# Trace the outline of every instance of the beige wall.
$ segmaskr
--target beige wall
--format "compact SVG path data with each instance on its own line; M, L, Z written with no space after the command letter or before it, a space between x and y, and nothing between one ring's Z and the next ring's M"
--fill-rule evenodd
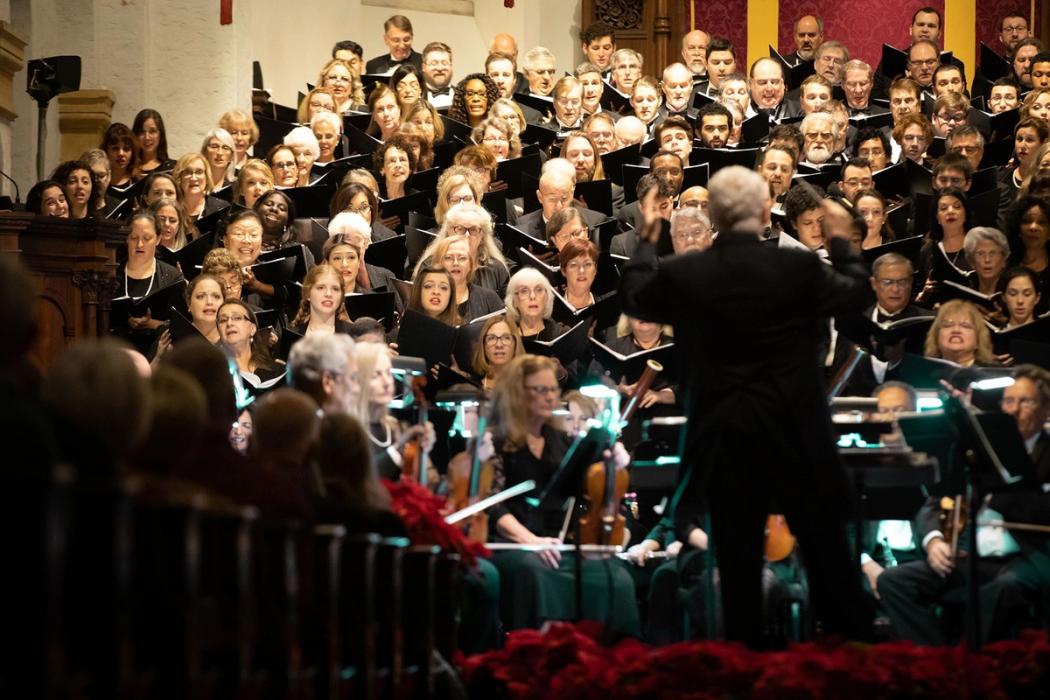
M227 108L250 106L251 60L261 61L266 85L276 102L292 105L307 81L314 82L335 41L350 38L364 45L366 58L383 53L382 21L394 12L384 7L362 6L360 0L234 0L234 24L220 26L218 0L0 0L0 19L10 21L30 38L27 59L69 53L83 56L82 88L105 88L114 92L113 119L130 124L139 108L156 108L165 118L172 158L199 147L202 136ZM498 31L507 31L518 37L520 51L541 43L556 53L559 69L571 70L578 61L579 0L521 0L510 10L497 0L476 0L474 17L408 11L414 26L417 51L430 41L441 40L453 46L456 76L482 69L489 38ZM18 117L9 136L0 126L0 168L10 160L9 170L25 192L35 180L36 107L24 92L25 72L15 77ZM46 168L49 172L58 162L57 100L52 102L49 116Z

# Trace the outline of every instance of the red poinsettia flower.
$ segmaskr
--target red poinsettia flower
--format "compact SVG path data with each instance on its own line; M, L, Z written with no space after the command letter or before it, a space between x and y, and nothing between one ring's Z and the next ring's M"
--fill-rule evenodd
M415 545L436 545L447 551L458 553L464 566L473 567L478 556L488 558L491 554L482 543L467 540L459 529L445 522L442 513L446 505L445 498L435 495L418 483L409 479L403 479L396 482L385 480L381 481L391 495L391 509L402 521L409 539Z

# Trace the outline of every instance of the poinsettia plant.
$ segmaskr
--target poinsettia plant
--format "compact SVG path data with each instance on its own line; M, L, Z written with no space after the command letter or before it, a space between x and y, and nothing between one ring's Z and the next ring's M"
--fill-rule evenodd
M471 697L527 699L536 697L611 700L634 698L750 698L757 699L808 698L973 698L1006 699L1050 697L1050 642L1045 632L1028 631L1018 640L987 645L980 652L969 652L961 647L919 647L909 643L859 644L800 644L783 651L759 653L734 644L695 640L654 648L630 638L610 647L599 642L603 637L598 623L550 623L540 630L521 630L510 633L502 649L457 660Z
M478 556L486 558L491 555L484 544L468 540L459 529L446 523L442 514L446 508L446 499L434 494L414 480L404 478L398 481L382 480L391 497L391 509L402 521L409 539L415 545L436 545L447 551L458 553L464 566L473 567Z

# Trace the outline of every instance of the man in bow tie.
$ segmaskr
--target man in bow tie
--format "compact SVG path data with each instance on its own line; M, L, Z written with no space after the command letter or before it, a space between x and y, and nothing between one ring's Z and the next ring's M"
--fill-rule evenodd
M422 71L426 85L427 101L437 109L447 108L451 105L452 97L452 91L450 85L453 73L452 64L452 53L450 47L442 42L430 42L424 49L422 55Z

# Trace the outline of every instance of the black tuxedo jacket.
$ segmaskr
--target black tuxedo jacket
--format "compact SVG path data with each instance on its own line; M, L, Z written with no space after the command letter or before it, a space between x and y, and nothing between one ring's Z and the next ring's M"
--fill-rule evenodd
M366 73L371 74L384 74L404 63L410 63L422 71L422 55L413 49L408 57L403 61L394 61L388 53L370 59L366 64Z
M988 501L988 507L1000 513L1006 522L1028 523L1050 525L1050 495L1040 490L1027 490L994 494ZM929 533L940 529L938 518L940 510L939 498L928 498L920 510L916 518L916 539L920 546L922 541ZM1050 434L1044 432L1037 442L1031 456L1035 473L1041 484L1050 483ZM1028 551L1045 545L1045 535L1015 530L1010 532L1023 551Z
M816 360L821 318L860 310L870 303L867 266L845 240L830 240L831 266L811 253L765 245L754 234L723 232L708 251L657 259L653 245L642 242L623 273L619 292L623 311L631 316L673 325L679 363L680 402L690 417L683 463L683 488L675 513L676 525L686 532L708 494L708 483L714 470L733 469L746 459L769 475L774 498L789 498L825 518L848 513L851 491L835 450L821 369Z

